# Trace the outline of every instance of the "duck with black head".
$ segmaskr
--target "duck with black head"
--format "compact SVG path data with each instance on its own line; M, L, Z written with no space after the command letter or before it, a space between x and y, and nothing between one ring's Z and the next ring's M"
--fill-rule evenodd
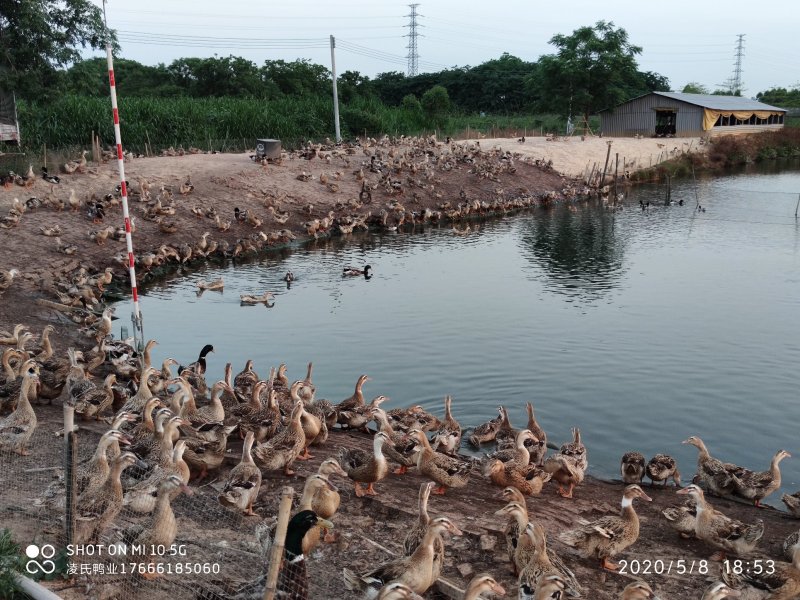
M373 268L369 265L365 265L362 270L361 268L348 266L343 268L343 277L347 277L362 276L368 280L373 276L369 271Z
M197 374L201 375L205 373L207 365L206 362L206 357L209 353L214 352L214 347L210 344L206 344L200 352L198 360L186 366L179 366L178 373L188 370L192 371Z

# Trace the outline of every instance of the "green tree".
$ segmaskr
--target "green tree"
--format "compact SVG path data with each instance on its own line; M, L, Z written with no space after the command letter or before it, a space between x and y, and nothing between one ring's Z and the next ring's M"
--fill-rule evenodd
M312 63L307 60L297 60L290 62L279 60L267 60L262 68L262 75L265 81L274 83L282 94L293 96L308 95L322 95L331 93L331 72L323 66Z
M22 97L32 97L39 96L58 79L58 70L80 59L80 48L99 48L105 45L105 29L100 8L89 0L6 0L0 3L0 88L15 91Z
M795 108L800 107L800 87L787 90L786 88L773 88L757 94L756 97L759 101L772 105L787 108Z
M420 103L424 112L428 119L437 124L441 124L449 111L451 105L447 89L440 85L435 85L423 94Z
M347 70L338 76L337 88L341 102L348 103L360 97L368 97L370 94L370 81L369 77L361 75L358 71Z
M554 36L549 42L558 48L557 54L541 56L535 73L526 80L526 88L536 101L536 108L544 112L551 111L566 116L572 112L582 115L588 120L589 116L603 109L612 107L626 100L633 90L640 89L641 81L635 56L641 53L643 48L630 44L626 30L615 28L613 22L598 21L593 27L581 27L568 36L560 34Z
M709 94L708 88L704 85L700 83L696 82L689 82L681 89L682 93L699 94Z

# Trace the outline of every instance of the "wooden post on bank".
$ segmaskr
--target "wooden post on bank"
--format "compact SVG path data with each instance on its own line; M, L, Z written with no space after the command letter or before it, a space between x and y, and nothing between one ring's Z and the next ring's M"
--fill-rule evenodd
M292 501L294 494L294 488L287 486L282 489L282 495L279 507L278 519L269 559L269 566L263 598L263 600L274 600L277 589L277 583L284 552L285 539L290 518Z
M610 153L612 141L607 141L607 146L608 146L606 159L601 178L599 185L599 187L603 187L610 157Z

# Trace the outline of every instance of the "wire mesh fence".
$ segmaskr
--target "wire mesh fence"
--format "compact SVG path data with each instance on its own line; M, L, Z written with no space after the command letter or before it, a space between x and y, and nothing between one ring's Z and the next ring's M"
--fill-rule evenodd
M62 419L60 406L41 406L34 401L31 408L39 416L32 436L20 453L4 449L0 453L0 530L7 530L16 547L11 549L13 568L64 598L132 599L139 598L199 598L210 599L263 598L266 589L281 590L296 598L348 598L348 593L341 584L340 567L310 557L302 580L290 575L300 567L292 561L282 561L283 543L276 543L275 525L282 513L286 522L297 507L292 508L292 488L280 490L277 478L264 483L270 492L262 495L258 507L260 518L223 506L217 498L225 483L218 478L184 487L180 478L149 477L139 472L146 466L119 441L129 441L121 431L118 436L106 433L121 424L77 420L78 432L64 437L70 419ZM74 512L69 505L70 489L75 486ZM21 589L15 597L28 597ZM283 513L278 509L283 498ZM69 460L74 447L74 461Z

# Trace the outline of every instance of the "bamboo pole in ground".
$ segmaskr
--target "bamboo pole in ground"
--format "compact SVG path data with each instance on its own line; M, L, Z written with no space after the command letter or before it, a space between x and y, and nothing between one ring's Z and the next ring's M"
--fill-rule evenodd
M286 534L290 517L292 500L294 495L294 488L287 486L282 489L282 495L279 507L278 518L277 524L270 555L269 566L263 598L263 600L274 600L276 593L277 582L283 557Z
M605 163L601 177L599 187L603 187L610 157L610 153L611 149L612 141L607 141L607 155L605 161Z
M67 546L74 544L75 528L75 509L77 493L76 487L77 449L77 439L74 429L74 405L65 402L63 408L64 412L65 460L65 484L66 488L65 507L65 542Z

